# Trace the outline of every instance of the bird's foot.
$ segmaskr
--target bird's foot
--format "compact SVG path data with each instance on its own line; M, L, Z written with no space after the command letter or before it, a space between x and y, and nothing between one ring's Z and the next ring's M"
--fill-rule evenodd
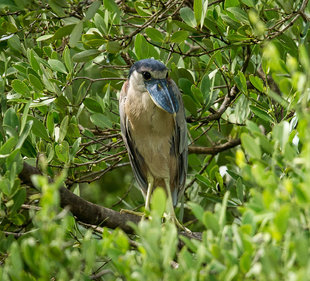
M177 220L177 218L175 218L175 222L174 220L176 226L183 231L184 231L189 234L192 234L192 231L186 227Z
M121 208L120 213L126 213L131 214L136 216L145 217L145 213L143 212L139 212L131 210L126 209L122 209Z
M120 213L126 213L141 217L141 221L148 219L149 219L149 212L139 212L131 210L126 209L122 209L121 208Z
M176 218L177 217L172 215L166 214L164 214L164 218L167 220L169 220L173 222L174 222L174 223L178 229L179 229L186 232L186 233L191 234L192 234L192 231L179 222L180 221Z

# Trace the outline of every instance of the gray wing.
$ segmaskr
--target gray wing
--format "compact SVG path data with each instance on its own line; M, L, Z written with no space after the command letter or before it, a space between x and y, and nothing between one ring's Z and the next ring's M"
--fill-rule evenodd
M144 192L146 192L148 187L147 180L147 176L144 167L146 167L144 160L136 148L134 143L131 138L130 125L127 117L125 112L125 108L126 98L128 86L128 81L126 81L123 86L120 95L119 102L120 124L121 128L121 132L125 145L127 149L130 162L136 179L139 185Z
M170 80L170 85L177 98L179 105L179 110L176 115L175 120L175 132L173 138L175 149L174 149L176 156L177 160L178 170L177 176L175 180L176 181L175 188L172 194L173 202L175 206L179 198L183 195L186 180L188 161L187 157L188 157L187 129L187 125L185 116L185 112L183 103L182 96L177 86L173 80Z

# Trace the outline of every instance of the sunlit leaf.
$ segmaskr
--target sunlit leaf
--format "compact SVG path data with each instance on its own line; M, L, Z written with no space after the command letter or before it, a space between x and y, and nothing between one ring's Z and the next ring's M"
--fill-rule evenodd
M173 33L172 37L171 35L170 41L174 43L180 43L185 41L188 37L189 33L186 31L178 31L174 33Z
M148 36L153 40L156 42L162 42L163 40L163 34L158 30L154 28L148 27L145 31Z
M193 10L192 11L189 7L185 7L180 9L180 15L182 19L183 19L186 24L192 27L195 27L197 24L197 22L196 22Z
M250 156L251 157L258 159L262 158L261 157L261 150L260 146L256 143L254 138L249 135L249 134L244 133L242 134L241 135L241 141L242 145L245 150Z
M54 71L60 72L66 74L67 74L67 71L65 66L61 61L54 59L49 59L48 62L51 67Z
M75 47L79 40L80 40L83 30L83 21L80 21L80 22L76 24L72 31L70 36L69 43L71 47Z
M263 82L259 77L252 75L250 75L249 78L250 81L255 88L262 92L264 91L264 86Z
M76 54L72 57L73 61L78 62L84 62L92 60L94 58L100 54L100 51L93 49L89 49L91 50L86 50Z
M22 81L20 80L15 79L17 80L13 80L11 85L14 90L18 93L26 97L29 97L31 95L29 87Z
M100 113L96 113L92 115L91 115L90 119L94 125L104 129L107 128L111 128L112 126L112 124L110 120L104 115Z

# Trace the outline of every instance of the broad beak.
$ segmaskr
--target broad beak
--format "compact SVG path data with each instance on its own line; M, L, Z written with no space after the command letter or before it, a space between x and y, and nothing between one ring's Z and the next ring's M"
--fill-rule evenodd
M167 112L171 114L174 114L178 112L179 108L178 100L177 99L176 95L168 84L167 80L165 79L151 79L153 80L145 81L145 83L146 87L153 101L156 105L158 107Z

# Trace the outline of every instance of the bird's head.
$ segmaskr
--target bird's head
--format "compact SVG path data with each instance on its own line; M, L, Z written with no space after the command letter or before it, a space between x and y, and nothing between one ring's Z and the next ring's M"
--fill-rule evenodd
M147 91L155 105L165 111L171 114L176 114L179 109L179 104L171 83L170 78L168 78L168 70L166 66L162 63L154 59L144 59L134 63L131 68L129 74L129 83L136 93L142 93Z

